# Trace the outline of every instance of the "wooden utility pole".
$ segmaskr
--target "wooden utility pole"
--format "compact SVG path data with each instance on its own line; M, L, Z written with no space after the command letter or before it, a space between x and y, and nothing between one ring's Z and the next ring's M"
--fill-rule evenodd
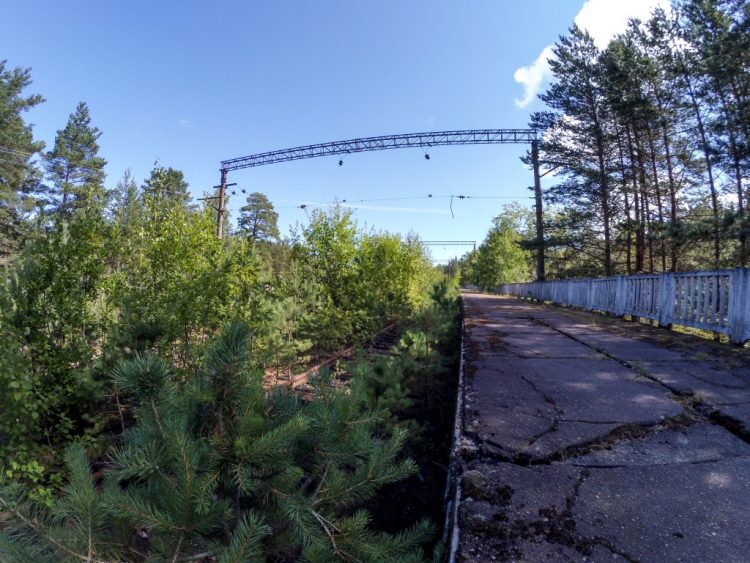
M531 143L531 156L534 178L535 207L536 223L537 269L536 267L537 281L545 281L545 275L544 239L543 222L542 195L539 165L539 156L538 141L534 139Z

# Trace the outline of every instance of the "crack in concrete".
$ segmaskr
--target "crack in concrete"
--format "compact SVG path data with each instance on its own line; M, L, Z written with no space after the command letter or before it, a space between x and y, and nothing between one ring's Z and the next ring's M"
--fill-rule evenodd
M685 428L695 423L696 421L682 415L667 418L655 424L623 424L605 435L580 444L565 447L545 457L533 461L531 465L544 465L559 461L564 461L580 457L597 450L604 449L621 442L629 442L642 439L653 433L674 428Z
M525 445L517 452L516 456L521 458L528 457L526 451L536 443L540 438L558 431L559 427L560 417L564 412L557 404L552 397L540 390L535 383L524 375L518 374L518 377L528 384L531 388L543 398L545 402L553 408L558 417L551 419L551 425L546 429L531 437Z
M732 390L743 390L747 389L750 385L745 385L741 386L731 385L724 384L711 381L705 379L696 374L686 373L685 375L715 387Z
M591 468L582 468L570 494L565 497L565 508L560 512L552 508L539 510L539 515L545 518L543 522L551 525L539 527L538 522L532 522L528 524L542 537L549 542L570 547L574 549L584 556L591 556L593 546L600 546L632 563L639 563L638 559L613 544L608 540L599 536L591 538L578 533L577 524L573 515L573 510L579 498L582 487L591 474Z
M553 398L542 391L538 387L535 383L525 376L521 374L517 374L519 378L525 382L536 392L550 405L554 408L555 412L561 415L565 413L556 403Z
M527 456L527 450L533 446L537 441L545 436L553 433L559 431L559 420L555 419L550 427L534 436L523 446L519 450L517 454L519 456Z
M731 455L703 460L670 462L650 462L646 465L650 467L676 466L695 465L700 465L718 463L726 460L743 459L749 459L750 456L744 455ZM570 461L565 464L574 467L602 470L611 469L617 469L633 467L634 463L606 464L590 464L578 463L574 461Z
M726 430L750 445L750 433L739 420L720 412L713 406L703 401L697 401L687 404L681 401L675 400L685 408L704 418L709 422ZM577 342L595 351L608 357L662 387L677 396L685 396L684 390L671 386L641 370L635 365L626 360L617 357L604 350L585 342L545 321L540 320L540 323ZM690 395L694 394L691 390Z
M599 425L628 424L624 421L620 420L603 421L599 420L595 421L583 419L557 418L556 421L560 422ZM526 411L519 409L508 408L507 410L512 410L513 412L545 420L553 420L548 417Z
M608 540L599 536L595 536L597 537L591 538L591 542L606 549L612 553L624 558L628 563L640 563L640 560L629 554L625 551L617 547Z
M545 321L539 321L544 325L554 330L560 334L569 338L580 344L581 344L634 371L640 376L652 381L657 384L675 394L681 394L681 389L674 388L651 376L647 373L643 373L643 370L639 370L637 365L613 355L607 351L584 341L556 327L550 323Z
M597 357L595 356L582 358L581 356L559 356L537 355L527 355L519 353L509 353L487 352L482 353L483 358L504 358L511 357L524 360L530 359L532 360L539 359L562 360L579 360L584 359L588 361L605 361L611 358L601 356Z
M694 418L684 415L677 416L666 418L654 424L615 423L620 425L605 435L586 442L561 448L546 456L534 459L528 454L528 448L541 438L557 430L559 426L559 420L553 420L551 426L533 437L524 446L514 451L508 451L505 446L487 437L482 437L479 433L464 429L464 435L471 439L477 449L470 455L462 455L467 462L477 459L481 461L490 460L497 461L523 467L549 465L555 462L566 461L574 459L602 449L606 449L618 443L644 439L651 434L677 428L686 428L700 421L707 421L704 417Z

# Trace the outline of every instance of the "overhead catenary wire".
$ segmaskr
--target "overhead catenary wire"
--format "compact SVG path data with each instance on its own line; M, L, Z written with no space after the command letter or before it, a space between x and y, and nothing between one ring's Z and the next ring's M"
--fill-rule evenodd
M324 207L332 205L341 204L351 206L362 203L420 200L429 199L444 199L451 200L451 206L453 198L462 200L469 199L510 199L514 200L521 199L531 199L526 196L476 196L459 194L437 195L430 194L422 196L390 197L379 198L349 199L339 199L327 202L301 202L300 204L291 206L277 206L276 209L304 209L308 207Z

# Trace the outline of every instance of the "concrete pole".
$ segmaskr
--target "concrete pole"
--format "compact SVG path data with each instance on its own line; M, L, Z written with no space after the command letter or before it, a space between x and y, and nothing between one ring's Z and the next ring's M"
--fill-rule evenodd
M534 140L531 144L531 154L534 177L535 207L536 217L536 235L537 257L537 267L536 269L537 281L545 281L545 275L544 241L543 222L542 195L541 187L539 165L539 158L538 141Z
M227 181L227 171L222 169L221 172L221 179L219 189L217 216L216 234L219 239L223 238L223 230L225 211L225 193Z

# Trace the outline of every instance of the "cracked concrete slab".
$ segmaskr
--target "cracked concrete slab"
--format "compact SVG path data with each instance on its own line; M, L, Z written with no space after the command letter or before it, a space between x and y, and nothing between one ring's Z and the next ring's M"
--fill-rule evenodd
M582 467L617 467L647 465L662 465L696 463L702 463L743 456L750 458L750 445L722 428L706 422L699 422L682 428L660 430L650 433L643 438L617 442L603 446L569 461L571 465Z
M465 561L695 561L745 561L750 550L750 534L745 525L750 488L750 362L711 356L688 344L668 348L656 340L628 338L626 332L587 323L584 317L514 299L465 293L464 411L457 451L463 477L459 516L460 541L456 558Z
M666 418L682 414L682 407L667 397L667 391L648 380L638 380L638 374L611 360L569 359L520 359L512 356L492 364L481 357L470 362L468 383L465 393L468 429L492 443L509 457L521 455L535 459L545 458L560 450L605 436L619 425L654 425Z
M712 402L724 404L733 404L745 402L750 399L750 385L746 380L729 372L704 365L699 362L679 363L649 362L636 362L636 369L645 375L665 385L682 393L689 393L695 395L700 395Z
M564 318L558 318L551 321L552 325L585 344L597 350L605 352L617 359L629 362L638 361L687 361L687 357L679 351L655 345L654 343L637 340L602 330L582 327L570 327L565 324Z
M582 486L572 513L579 533L585 537L602 538L618 546L635 561L695 561L728 562L747 561L750 550L750 537L747 526L747 501L750 497L750 458L742 457L722 460L710 463L690 463L675 465L644 465L594 470Z

